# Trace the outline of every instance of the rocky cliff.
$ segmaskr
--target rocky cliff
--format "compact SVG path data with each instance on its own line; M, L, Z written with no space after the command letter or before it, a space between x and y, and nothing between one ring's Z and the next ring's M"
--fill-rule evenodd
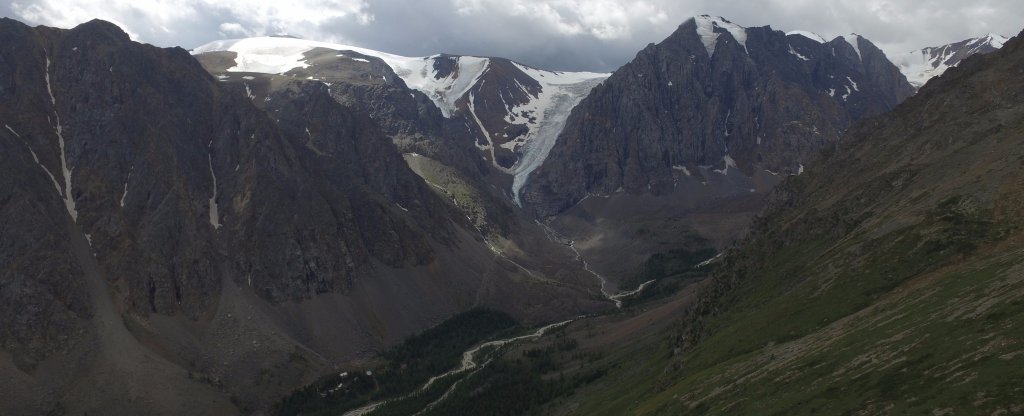
M463 216L450 208L409 168L392 141L369 116L341 105L322 83L290 80L268 90L258 109L245 85L218 82L183 48L162 49L134 43L114 25L96 20L72 29L32 28L5 18L0 23L0 141L4 187L0 194L2 226L0 297L6 301L0 323L2 391L9 393L0 413L25 414L68 411L113 414L162 413L226 413L264 408L280 393L335 364L371 355L375 350L475 305L490 305L527 320L575 314L601 305L586 300L589 281L574 281L570 272L557 284L494 255Z
M896 67L868 40L855 34L826 41L806 32L787 34L767 27L744 28L717 17L701 16L683 23L678 30L658 45L650 45L595 89L574 109L545 163L529 179L520 196L541 218L557 214L589 195L605 196L618 192L668 194L686 177L724 174L735 168L748 177L763 171L784 175L801 173L801 166L820 149L836 141L852 122L888 111L914 92Z

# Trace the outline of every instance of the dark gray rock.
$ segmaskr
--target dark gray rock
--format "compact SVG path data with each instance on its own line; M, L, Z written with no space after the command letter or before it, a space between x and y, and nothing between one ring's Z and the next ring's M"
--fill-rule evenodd
M858 36L849 38L859 44L857 50L842 37L823 44L799 35L787 35L767 27L746 29L745 47L724 28L714 27L719 38L711 56L697 33L697 21L691 18L663 42L650 45L600 85L575 108L550 155L524 188L522 198L537 216L546 217L561 212L589 194L605 195L617 192L665 194L675 187L673 167L686 167L690 172L703 165L725 170L728 156L747 176L760 169L792 175L822 147L837 141L840 135L853 121L885 112L915 92L902 75L872 43Z

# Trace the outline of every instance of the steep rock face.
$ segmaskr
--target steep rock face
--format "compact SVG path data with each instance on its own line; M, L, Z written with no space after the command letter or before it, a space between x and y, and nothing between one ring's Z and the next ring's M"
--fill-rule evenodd
M521 196L540 217L555 215L590 194L607 195L617 192L666 194L674 189L680 176L707 165L722 173L735 168L747 175L763 170L784 174L799 173L801 162L809 160L818 149L835 142L852 121L885 112L913 93L912 88L878 48L856 34L826 42L799 34L788 35L768 28L742 28L720 18L702 16L685 22L676 32L660 44L649 46L595 89L573 111L550 156L530 178Z
M104 23L94 22L69 32L50 32L49 36L22 36L10 45L29 50L9 50L6 57L31 71L24 77L7 72L19 86L11 103L31 99L36 106L10 105L3 114L5 121L40 158L40 172L53 174L77 225L90 236L98 257L114 276L146 276L142 279L113 279L133 308L163 313L186 311L195 316L210 306L219 285L215 264L221 241L263 241L253 238L294 217L316 217L307 211L350 211L357 198L316 177L331 172L298 148L311 140L327 150L326 158L344 169L335 169L338 184L359 183L366 194L422 211L432 198L417 203L419 196L431 197L404 165L394 148L369 120L359 121L337 108L319 110L337 121L283 136L269 119L237 93L226 93L210 80L184 51L143 48ZM264 257L252 257L270 269L288 263L287 269L254 276L255 282L268 285L269 292L281 292L277 285L290 286L281 274L314 281L305 295L290 289L279 299L307 296L315 287L340 287L373 257L391 265L420 264L431 258L422 241L419 249L383 250L379 243L405 246L423 238L408 233L408 225L388 218L401 210L389 207L390 213L357 218L338 217L323 240L347 242L340 255L322 254L309 258L299 250L283 250L289 257L278 262ZM304 236L317 227L308 222L290 228L295 244L310 244ZM271 209L290 199L307 205L301 209ZM374 237L365 227L395 235L391 240ZM306 193L337 194L336 199L314 198ZM315 272L316 264L331 271L321 276ZM443 235L447 226L442 220L436 229ZM278 117L299 117L299 110Z
M0 332L0 387L14 398L0 405L0 412L33 414L60 411L114 414L223 414L236 406L265 409L281 392L341 361L370 356L374 350L477 304L491 305L526 319L575 314L601 305L577 302L588 295L563 286L519 283L526 272L498 258L473 235L463 216L455 213L407 166L397 148L372 119L338 103L324 84L288 80L260 99L267 112L253 105L254 92L246 86L218 82L181 48L161 49L134 43L114 25L96 20L70 30L34 28L3 18L0 29L0 144L4 185L0 195L3 241L0 245L0 299L5 300ZM267 384L257 373L276 379Z
M463 213L487 242L502 254L512 256L521 264L534 264L556 251L572 257L572 252L546 239L542 229L514 208L514 195L523 180L545 157L569 111L604 74L549 72L527 67L505 59L448 55L444 54L420 58L408 58L360 48L287 38L253 38L214 42L192 51L197 60L223 83L240 85L258 107L271 110L279 104L275 92L298 80L321 83L337 102L371 116L406 156L416 171L446 200Z
M976 54L982 54L994 52L1003 46L1007 39L1001 35L990 34L982 37L973 38L953 43L935 47L927 47L895 57L894 61L910 82L916 88L920 88L929 80L944 73L948 68L954 67L969 56Z
M450 174L469 179L467 185L481 196L469 204L463 202L452 204L464 213L482 234L506 237L515 234L518 228L510 200L492 187L488 181L491 170L475 145L474 129L461 117L445 117L439 107L423 92L409 88L380 57L345 51L317 47L305 52L306 67L293 68L282 74L254 72L234 72L226 70L236 66L239 60L238 53L229 51L211 51L194 55L201 64L223 84L234 84L243 89L256 106L276 114L292 100L310 101L304 95L317 91L324 91L338 103L359 113L368 115L403 153L411 157L423 157L435 161L452 170ZM425 175L424 179L442 193L443 200L453 198L443 180ZM320 84L325 88L291 88L295 83ZM357 163L378 163L372 157ZM448 60L438 58L433 61L436 66ZM443 75L447 69L440 65L436 70ZM296 134L305 135L300 128ZM293 115L301 114L292 110Z
M271 188L251 193L252 201L238 201L248 196L231 200L250 208L241 214L237 247L254 247L233 257L243 264L242 273L251 278L247 283L261 289L273 300L295 299L330 291L345 291L355 278L372 274L372 260L393 268L426 264L434 259L424 228L430 228L433 239L452 244L451 214L406 166L397 150L368 117L353 114L335 101L321 83L291 83L271 95L268 110L278 121L278 129L291 143L303 145L309 152L297 152L299 168L309 173L297 181L277 184L260 181ZM260 235L252 224L261 224L268 218L280 218L281 223L265 223L266 231L280 228L294 230L295 234ZM287 289L275 287L273 281L282 275L291 275Z
M473 145L472 133L463 122L446 118L438 107L422 92L408 87L383 59L349 50L341 51L316 45L303 53L305 66L292 68L282 74L259 72L260 67L252 68L244 67L247 71L237 72L239 56L238 52L214 50L195 54L196 59L212 74L222 81L243 85L256 106L265 107L270 101L269 95L291 80L309 80L322 82L330 86L328 91L339 103L368 113L404 153L414 152L426 155L473 175L486 174L486 164L480 160Z

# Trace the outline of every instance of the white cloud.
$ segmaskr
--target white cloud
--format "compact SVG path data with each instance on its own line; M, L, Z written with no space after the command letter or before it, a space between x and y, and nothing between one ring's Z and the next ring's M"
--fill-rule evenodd
M669 16L660 6L647 1L585 0L453 0L456 12L462 16L478 15L520 17L532 17L545 24L557 33L564 35L590 35L602 40L621 39L630 36L636 26L647 24L664 24Z
M413 56L443 52L509 57L531 65L554 69L612 70L630 59L647 44L661 41L692 14L717 14L744 26L770 25L779 30L811 30L829 38L853 32L866 36L891 55L926 46L939 45L993 32L1009 36L1018 34L1024 21L1024 2L1017 0L766 0L755 2L747 0L304 0L276 1L216 0L14 0L10 3L0 1L0 12L30 24L71 27L94 18L106 19L122 27L134 39L162 46L178 45L192 47L220 38L284 33L311 39L340 42Z
M212 39L218 34L232 36L289 33L313 37L337 38L327 27L330 22L347 21L362 25L372 23L373 17L365 0L291 0L287 2L238 0L15 0L11 5L11 12L18 18L28 23L68 28L96 18L107 20L120 26L135 40L166 45L169 40L186 37L196 30L209 30L216 26L216 32L205 33L206 38ZM224 20L211 27L196 27L212 16L221 16Z
M219 30L218 34L223 37L229 38L234 37L250 37L254 35L254 33L238 23L232 22L226 22L219 25Z

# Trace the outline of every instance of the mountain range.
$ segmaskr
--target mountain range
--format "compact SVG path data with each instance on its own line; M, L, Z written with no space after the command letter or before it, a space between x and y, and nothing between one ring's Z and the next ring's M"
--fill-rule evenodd
M781 394L767 387L741 387L769 375L819 387L779 395L779 412L828 393L858 363L890 362L894 351L912 351L912 362L860 367L873 377L888 369L958 376L931 365L979 347L989 359L1015 360L1016 232L1020 217L1016 70L1020 43L990 36L922 50L891 62L870 40L853 34L826 40L812 33L739 26L721 17L697 16L611 74L539 70L504 58L449 55L407 57L361 48L279 36L216 41L190 51L137 44L115 25L97 20L69 29L34 27L0 18L0 151L1 186L0 315L0 413L203 414L268 413L286 393L349 366L372 366L388 347L473 307L497 310L524 327L554 322L589 355L537 353L571 373L595 367L568 402L545 402L545 412L570 413L574 405L605 414L755 411L720 395L740 391L752 398ZM925 339L947 329L927 318L939 313L959 319L984 319L989 343L966 342L933 355L903 338ZM1011 391L996 383L1005 373L962 362L996 400L979 407L1013 406ZM862 358L848 360L826 340L864 337L892 349L849 343ZM936 394L917 384L870 395L869 413L897 394ZM976 268L989 276L975 286L956 286L954 277ZM864 323L907 315L906 326L880 327ZM829 380L799 369L819 366L834 374ZM636 352L644 371L622 373ZM502 364L512 357L498 343L493 359ZM603 398L591 396L604 387L622 394ZM911 306L892 306L909 294L917 294ZM549 344L542 329L529 339ZM464 382L486 393L488 382Z

